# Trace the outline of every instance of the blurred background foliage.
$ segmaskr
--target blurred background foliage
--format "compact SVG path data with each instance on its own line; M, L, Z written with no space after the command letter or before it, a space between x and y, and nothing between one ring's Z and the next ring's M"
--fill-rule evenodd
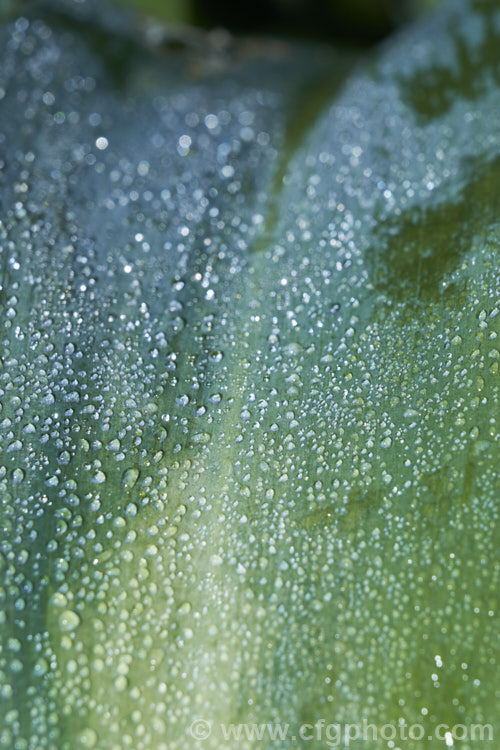
M416 18L445 0L106 0L102 1L108 5L125 6L144 17L148 17L162 24L172 27L194 26L203 29L225 28L235 35L256 34L336 43L341 42L364 46L380 41L399 26ZM0 18L7 18L24 12L30 5L63 7L71 3L67 0L0 0ZM85 0L73 0L74 5L82 4Z
M188 24L205 28L224 27L237 34L264 34L335 41L340 40L365 43L377 42L401 24L409 21L438 4L441 0L236 0L153 0L113 0L119 4L126 4L142 14L151 16L164 23L171 24Z

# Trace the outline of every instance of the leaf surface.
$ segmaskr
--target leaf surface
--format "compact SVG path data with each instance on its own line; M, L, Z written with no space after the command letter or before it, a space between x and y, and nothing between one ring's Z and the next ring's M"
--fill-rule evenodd
M283 44L241 48L235 61L213 52L207 59L147 51L124 31L114 37L60 14L41 20L21 19L4 30L2 72L2 350L0 436L2 458L2 721L0 746L11 748L233 748L220 724L285 722L296 735L304 724L424 722L430 736L437 724L494 723L498 714L498 495L499 231L497 205L500 94L495 82L500 15L493 2L458 2L398 37L333 93L348 65L311 48L295 51ZM291 740L243 738L237 747L289 748ZM212 722L212 735L200 744L189 733L197 717ZM402 742L407 748L443 748L443 739ZM305 136L298 138L327 95L329 102ZM313 750L325 747L325 734L302 743ZM378 737L368 746L385 749L388 741Z

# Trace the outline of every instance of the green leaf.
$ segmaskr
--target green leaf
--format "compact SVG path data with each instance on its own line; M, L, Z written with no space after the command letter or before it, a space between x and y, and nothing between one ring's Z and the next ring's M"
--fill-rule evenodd
M409 724L424 723L426 740L399 740L402 748L443 748L447 742L432 735L437 725L495 724L498 715L499 279L497 68L499 13L494 2L458 2L387 44L376 60L340 82L353 61L310 47L243 42L236 50L203 43L178 53L138 42L138 33L110 11L98 29L85 5L71 12L19 19L1 32L2 153L0 445L2 587L0 748L57 749L290 748L302 725L369 722L379 728L403 718ZM233 723L289 723L289 739L226 739L222 727ZM199 743L189 731L197 718L211 722L212 735ZM296 747L323 748L334 738L318 731ZM352 747L388 748L380 737L350 742Z

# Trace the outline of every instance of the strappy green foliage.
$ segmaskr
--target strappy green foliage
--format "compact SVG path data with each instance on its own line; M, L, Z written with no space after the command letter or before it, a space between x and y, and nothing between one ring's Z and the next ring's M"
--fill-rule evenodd
M499 480L499 90L497 85L500 13L494 2L457 2L394 39L364 68L320 50L277 43L175 53L142 45L122 17L103 13L99 31L86 6L21 18L2 29L0 77L2 158L0 440L1 560L0 747L18 750L174 750L178 748L325 748L325 734L294 742L302 723L425 723L425 740L400 740L393 747L436 750L451 743L432 736L436 725L495 724L498 714ZM288 739L223 739L221 723L289 723ZM199 717L213 724L211 736L199 743L189 731ZM351 747L387 748L381 737ZM456 747L478 750L470 738Z

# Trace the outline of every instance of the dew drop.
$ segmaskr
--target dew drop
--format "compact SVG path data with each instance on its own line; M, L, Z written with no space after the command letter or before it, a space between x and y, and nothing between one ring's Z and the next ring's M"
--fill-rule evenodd
M64 610L59 617L59 623L60 629L64 632L70 632L76 629L80 623L80 619L77 613L72 610Z
M132 489L135 485L139 477L140 471L135 467L133 467L128 469L123 473L121 482L123 487L127 489Z

